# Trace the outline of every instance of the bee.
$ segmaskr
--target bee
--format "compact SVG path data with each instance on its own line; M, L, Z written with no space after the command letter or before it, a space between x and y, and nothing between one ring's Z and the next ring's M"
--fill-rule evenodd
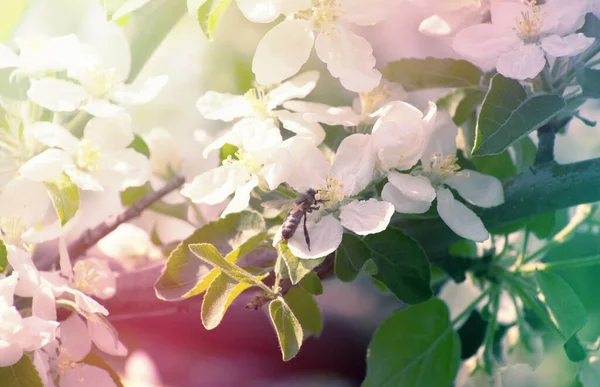
M293 202L294 206L287 214L281 226L281 238L284 240L288 240L293 237L303 218L303 227L305 239L310 252L310 239L306 225L307 213L309 213L320 208L317 204L320 201L316 199L317 191L313 189L308 189L305 193L301 193ZM270 208L281 207L290 203L290 200L274 200L261 203L263 207L272 207Z

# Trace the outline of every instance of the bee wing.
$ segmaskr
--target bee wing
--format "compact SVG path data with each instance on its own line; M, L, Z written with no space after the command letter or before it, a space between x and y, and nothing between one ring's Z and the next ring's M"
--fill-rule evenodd
M280 210L288 206L291 207L295 204L293 199L283 199L281 200L271 200L260 203L262 207Z

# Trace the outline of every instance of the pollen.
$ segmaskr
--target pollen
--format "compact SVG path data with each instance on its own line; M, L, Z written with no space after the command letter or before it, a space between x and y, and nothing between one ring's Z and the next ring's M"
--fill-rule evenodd
M372 90L368 92L364 92L359 94L360 98L361 108L361 113L363 117L368 115L374 112L383 105L392 94L390 88L385 84L383 84L378 86Z
M74 267L74 277L75 287L79 290L85 293L90 294L94 294L98 287L102 285L100 282L103 277L102 273L99 272L97 267L89 260L80 260L82 261L77 261Z
M266 87L258 85L254 86L256 87L250 89L244 94L244 98L251 104L255 117L261 119L268 119L270 116L268 107L270 99L268 95L268 91Z
M101 169L99 161L101 157L101 152L99 147L95 145L88 139L84 139L80 141L77 147L76 156L76 163L79 168L88 172L97 171Z
M314 29L319 31L324 34L328 35L335 29L335 25L340 17L344 14L342 7L342 3L338 0L313 0L312 14L310 18L312 20Z
M453 176L462 176L469 177L469 173L464 173L460 171L461 167L457 163L458 159L455 156L449 155L443 158L441 153L437 152L433 155L429 168L418 167L414 169L411 175L419 175L427 177L431 182L433 186L442 185L444 179Z
M0 227L4 241L9 244L16 245L18 246L22 244L22 237L27 230L26 226L22 223L21 218L17 216L7 216L3 217L0 217Z
M258 161L254 155L239 150L234 154L233 158L230 154L224 161L223 159L222 165L227 166L237 166L242 168L250 174L259 174L262 166L262 164Z
M94 65L85 67L84 72L87 79L86 85L89 92L95 97L100 98L104 98L114 89L117 84L117 74L115 68L108 69L104 69Z
M342 193L344 186L339 180L330 176L327 179L325 185L320 185L315 196L316 200L323 203L327 207L331 207L335 206L340 203L344 200L344 194Z
M524 3L528 7L528 11L521 12L521 17L516 17L515 20L516 25L513 29L522 41L526 43L533 43L537 42L543 26L543 20L547 13L541 13L539 5L537 5L535 0L531 0Z

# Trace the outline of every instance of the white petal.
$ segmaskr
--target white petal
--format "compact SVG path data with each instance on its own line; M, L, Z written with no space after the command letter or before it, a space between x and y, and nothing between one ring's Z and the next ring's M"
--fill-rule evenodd
M103 117L109 117L114 116L124 111L122 107L114 104L107 100L92 99L91 101L87 103L80 107L80 109L94 116Z
M118 103L127 105L132 104L134 105L145 104L156 98L156 97L168 81L168 75L161 75L146 79L143 83L139 82L129 85L120 85L110 96L111 99Z
M499 205L504 202L504 196L502 184L498 178L489 175L485 175L475 171L469 170L463 170L461 176L452 176L444 180L444 183L457 190L461 197L465 199L470 203L480 207L491 207Z
M149 159L140 153L132 149L124 149L111 155L111 162L102 164L105 169L98 172L99 174L106 173L106 177L110 172L113 176L109 178L115 182L109 185L119 191L125 190L127 188L140 186L149 181L151 174L151 168ZM101 177L97 177L103 186L107 186Z
M417 214L426 212L431 207L431 202L425 200L425 201L410 199L390 183L387 183L384 187L381 194L382 199L393 204L397 212L408 214Z
M42 107L55 112L70 112L76 110L88 96L84 88L74 83L59 79L49 78L43 78L39 80L31 79L31 86L28 91L27 94L30 99Z
M282 0L282 14L286 15L286 16L290 15L299 11L310 9L312 5L311 0Z
M134 139L134 135L131 129L131 117L127 114L123 113L112 117L94 117L85 126L83 135L84 139L90 140L94 145L99 147L101 151L111 151L124 149L130 145Z
M283 145L289 152L291 156L290 174L285 181L296 190L302 192L309 188L315 188L325 183L330 168L330 164L325 156L311 141L295 136L285 141Z
M21 175L32 180L41 182L46 181L53 181L59 178L62 174L66 166L74 164L70 154L60 149L50 148L29 160L19 169Z
M442 300L447 304L450 312L450 319L453 320L461 314L481 295L482 291L479 287L474 284L468 276L467 279L461 283L457 283L450 279L442 287L438 296ZM463 324L468 316L466 316L463 320L458 322L458 326Z
M581 33L573 34L563 37L556 35L552 35L542 38L541 41L542 49L548 54L554 57L571 56L577 55L583 52L593 44L595 40L594 38L588 37Z
M258 178L256 175L252 175L251 180L237 187L233 197L221 215L221 217L224 217L231 213L239 212L245 210L248 206L251 192L258 184Z
M8 68L17 67L19 63L19 58L17 54L10 48L4 44L0 43L0 69Z
M499 73L507 77L520 80L533 78L539 74L546 64L546 59L543 51L540 46L533 44L527 44L522 46L517 50L511 51L501 55L498 59L496 68Z
M228 130L222 135L214 141L206 146L203 151L203 156L206 160L212 151L218 150L226 144L230 144L239 147L241 144L242 138L241 134L242 134L241 128L237 127L236 126L235 130ZM151 157L154 157L153 153Z
M33 315L45 320L54 321L57 319L57 314L55 302L55 298L52 289L48 286L40 286L36 291L33 296L32 303L32 311Z
M239 131L241 138L240 149L246 152L251 153L260 159L264 159L269 156L268 152L279 146L282 142L282 137L279 129L273 119L262 120L254 118L248 118L240 121L234 125L233 131Z
M315 50L319 58L327 64L328 69L332 76L339 78L342 86L348 90L358 92L368 92L375 88L379 83L381 79L381 73L374 68L376 60L372 54L373 49L368 41L346 29L343 25L337 24L335 29L328 34L320 34L317 38L315 44Z
M464 238L478 242L482 242L488 239L489 234L480 218L471 210L461 203L454 199L450 190L445 188L437 190L437 209L440 216L450 229L458 235Z
M50 200L43 184L24 178L16 178L11 181L5 186L0 194L0 216L15 216L20 218L22 224L28 227L37 226L45 216L50 204Z
M236 0L238 7L247 19L256 23L269 23L278 18L281 13L282 2L287 0Z
M271 190L275 189L281 184L287 180L291 172L292 158L288 149L282 147L275 150L272 153L270 162L267 162L260 171L260 175L264 178Z
M182 195L189 198L195 203L217 204L223 201L236 190L238 186L250 181L251 177L245 170L231 166L223 166L208 171L198 176L190 184L185 184L181 191Z
M454 38L452 48L466 59L470 61L477 66L481 67L484 71L488 71L494 68L500 55L510 51L513 46L519 44L519 39L515 34L496 29L490 24L481 24L469 27L458 32Z
M499 305L497 317L498 322L505 325L510 325L517 321L517 312L515 304L512 299L507 292L501 292L499 300Z
M344 186L341 192L346 196L352 196L357 194L362 190L366 188L373 178L375 165L375 159L370 144L371 136L366 134L354 134L347 137L340 143L334 160L330 170L330 175L340 181Z
M544 17L543 24L541 30L541 35L547 36L553 34L561 36L571 34L583 26L585 22L585 14L593 9L594 6L599 7L597 0L588 0L587 5L585 1L557 0L547 1L540 6L540 10Z
M297 73L305 62L307 61L311 52L314 40L314 34L309 21L303 20L286 20L277 25L264 35L257 47L252 65L252 69L259 84L266 85L277 83Z
M309 215L307 222L307 228L310 241L310 252L307 245L303 229L303 225L300 225L290 240L289 238L288 244L291 251L296 257L310 259L323 257L336 250L342 241L343 228L340 222L331 215L322 218L318 223L314 223L314 219Z
M282 124L284 128L295 133L300 137L305 138L312 142L316 146L320 145L325 138L326 134L322 127L317 122L309 122L304 119L302 113L295 113L283 110L274 112L278 119Z
M8 367L13 365L19 361L23 355L23 351L21 347L18 343L6 341L4 339L0 339L0 367Z
M69 177L73 183L83 190L96 191L103 191L102 185L89 173L78 169L74 166L68 166L65 170L65 172Z
M538 385L536 381L536 377L532 368L529 364L510 364L497 370L494 387L528 387Z
M304 119L310 122L320 122L329 125L341 125L350 127L358 125L361 119L360 115L355 112L352 108L348 106L334 107L320 103L301 101L289 101L284 103L284 108L297 112L302 113Z
M90 337L95 345L102 351L110 355L117 356L124 356L127 354L127 350L123 344L119 341L114 328L107 323L101 323L88 320L87 325Z
M27 340L23 346L23 351L32 351L41 348L54 340L56 331L59 324L58 322L45 320L36 316L25 317L22 321L24 333L27 333Z
M18 272L13 272L10 276L0 279L0 308L4 306L13 306L13 301L15 289L17 285L18 277Z
M454 156L456 153L456 138L458 134L458 128L454 123L448 112L441 111L436 114L435 122L431 125L426 125L426 129L429 129L427 143L423 151L421 162L425 169L430 168L433 157L438 152L443 158L447 156Z
M363 1L365 0L340 0L342 7L344 19L361 26L368 26L376 24L384 20L389 16L397 12L399 3L395 0L370 0L368 4Z
M108 372L103 369L89 365L89 364L82 363L68 370L61 374L60 383L60 387L83 387L88 386L92 383L97 386L108 387L116 387L116 385Z
M355 200L340 208L340 220L343 226L359 235L367 235L377 233L386 229L395 210L393 205L389 202L381 201L372 198L368 200Z
M443 17L439 15L435 14L423 20L419 26L419 32L423 33L427 35L437 37L446 36L452 33L453 29L449 22Z
M212 91L208 91L197 100L196 106L199 111L205 118L213 120L220 120L229 122L236 118L243 117L248 117L253 115L253 110L251 105L247 99L240 95L235 95L227 93L220 93Z
M76 151L79 140L66 129L59 125L48 122L38 122L25 127L24 134L30 135L47 146L61 148L72 154Z
M287 101L295 98L302 99L305 97L315 88L320 75L318 71L306 71L286 81L268 93L268 106L269 110L273 109Z
M435 191L429 179L422 176L413 176L408 174L404 174L396 172L390 172L388 175L388 181L404 195L412 200L432 202L435 199L436 195Z
M59 335L63 349L76 361L83 359L91 350L92 346L92 342L89 336L88 329L85 322L75 313L71 313L69 317L60 323L59 330Z
M416 164L423 154L423 150L426 144L426 135L422 120L414 121L410 120L394 121L381 118L375 123L372 135L372 146L379 167L384 171L392 169L407 170Z

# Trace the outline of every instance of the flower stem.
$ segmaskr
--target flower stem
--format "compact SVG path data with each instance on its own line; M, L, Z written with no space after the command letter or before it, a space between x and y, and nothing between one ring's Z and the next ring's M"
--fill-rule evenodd
M540 271L561 269L568 268L572 268L590 266L600 264L600 255L593 255L595 256L590 256L572 260L554 262L546 263L538 262L534 263L521 267L520 271L524 273L532 272L540 270Z
M491 316L487 326L483 348L483 355L484 367L487 373L492 374L494 359L493 346L495 333L497 325L497 317L499 306L500 290L496 285L491 292L490 297L491 310L490 313Z

